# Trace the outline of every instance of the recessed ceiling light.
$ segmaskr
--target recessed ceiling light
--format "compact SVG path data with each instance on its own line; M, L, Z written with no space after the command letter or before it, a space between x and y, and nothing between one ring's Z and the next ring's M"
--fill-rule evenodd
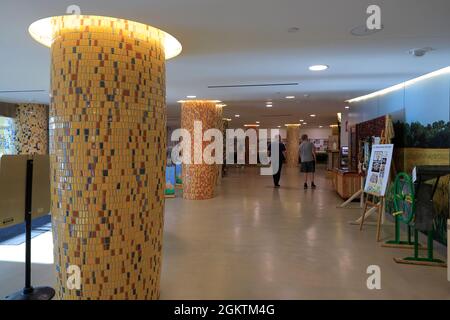
M357 36L368 36L378 32L384 29L384 28L383 24L380 29L368 29L366 24L362 25L360 25L358 26L353 28L350 32L352 35Z
M304 121L303 125L307 125L306 121L305 123Z
M319 128L323 128L324 127L320 125Z
M295 33L299 31L301 29L297 27L292 27L288 29L288 32L291 33Z
M193 95L188 95L187 98L190 99L194 99L198 97L194 95Z
M315 114L311 114L310 117L316 117L316 115Z
M276 126L279 128L281 128L281 126Z
M430 47L426 47L422 48L418 48L412 49L408 51L409 54L415 57L421 57L425 56L428 52L435 50L434 49Z
M311 71L323 71L328 69L330 67L327 65L312 65L314 66L310 66L309 69Z
M238 114L236 114L235 117L238 118L241 116Z
M298 121L303 122L305 121L302 119Z
M286 99L295 99L295 96L286 96Z

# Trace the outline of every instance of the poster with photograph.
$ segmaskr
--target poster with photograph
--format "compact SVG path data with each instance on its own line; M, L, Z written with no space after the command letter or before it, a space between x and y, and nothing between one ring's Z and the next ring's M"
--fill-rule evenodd
M0 117L0 159L3 154L7 155L11 155L16 154L16 150L15 148L14 141L15 133L14 122L12 118L2 117Z
M379 196L385 196L386 191L389 178L390 171L394 145L390 144L380 144L376 145L373 145L368 169L365 187L365 192Z
M166 177L165 196L168 197L175 197L175 167L173 166L169 166L171 167L166 167Z
M175 170L176 184L177 186L181 186L182 184L182 165L180 164L176 164L175 166Z

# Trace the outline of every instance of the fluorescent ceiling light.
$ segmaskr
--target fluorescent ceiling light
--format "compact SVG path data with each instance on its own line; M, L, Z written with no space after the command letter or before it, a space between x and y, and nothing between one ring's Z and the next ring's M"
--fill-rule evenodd
M235 117L238 118L241 116L238 114L236 114Z
M305 121L302 119L298 121L303 122Z
M198 97L194 95L193 95L188 95L187 98L190 99L194 99Z
M316 117L316 115L315 114L311 114L310 117Z
M350 106L345 106L345 109L350 109Z
M260 121L256 121L256 124L260 124Z
M380 96L399 90L403 89L411 85L421 81L425 80L445 74L450 74L450 66L445 68L444 68L424 75L404 82L382 90L374 92L370 94L352 99L345 102L352 103L373 98Z
M327 65L313 65L309 67L309 70L312 71L323 71L328 69L330 67Z
M295 99L295 96L286 96L286 99Z

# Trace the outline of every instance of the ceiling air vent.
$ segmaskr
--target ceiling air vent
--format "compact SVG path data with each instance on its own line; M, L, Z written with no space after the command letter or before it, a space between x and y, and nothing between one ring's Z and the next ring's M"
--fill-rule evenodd
M46 90L0 90L0 94L9 93L31 93L46 92Z
M261 84L238 84L218 85L212 85L208 86L209 89L224 88L240 88L259 87L269 87L288 86L296 86L300 84L298 83L265 83Z
M293 115L291 114L282 114L280 115L262 115L259 117L268 118L277 118L286 117L290 117Z

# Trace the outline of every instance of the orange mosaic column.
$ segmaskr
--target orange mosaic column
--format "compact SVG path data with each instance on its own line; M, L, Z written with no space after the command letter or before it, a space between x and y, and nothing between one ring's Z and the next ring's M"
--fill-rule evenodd
M223 105L219 103L216 107L216 128L219 129L223 136L223 141L225 141L224 129L223 116ZM216 182L218 186L219 185L220 185L222 181L222 164L217 164Z
M298 125L292 124L294 125L288 125L286 126L287 130L287 141L286 150L286 162L288 167L296 167L298 166L299 156L299 146L300 142L299 131L299 125Z
M48 106L41 104L19 104L16 109L15 117L14 121L15 125L15 147L17 154L44 155L48 154Z
M50 147L53 237L58 299L157 299L159 295L163 225L166 135L165 66L167 53L165 33L152 27L120 19L88 16L49 17L52 28L51 63ZM75 279L77 269L81 271L79 288ZM44 44L39 37L34 38Z
M215 190L217 175L217 164L209 165L204 163L198 164L194 164L194 153L196 147L194 143L194 122L199 120L202 124L202 136L207 129L217 128L217 110L215 101L208 101L190 100L182 103L181 112L181 127L188 130L192 138L191 156L192 160L191 164L183 164L183 168L182 172L183 178L183 198L190 200L205 200L215 197ZM200 146L202 154L204 149L211 142L203 142Z

